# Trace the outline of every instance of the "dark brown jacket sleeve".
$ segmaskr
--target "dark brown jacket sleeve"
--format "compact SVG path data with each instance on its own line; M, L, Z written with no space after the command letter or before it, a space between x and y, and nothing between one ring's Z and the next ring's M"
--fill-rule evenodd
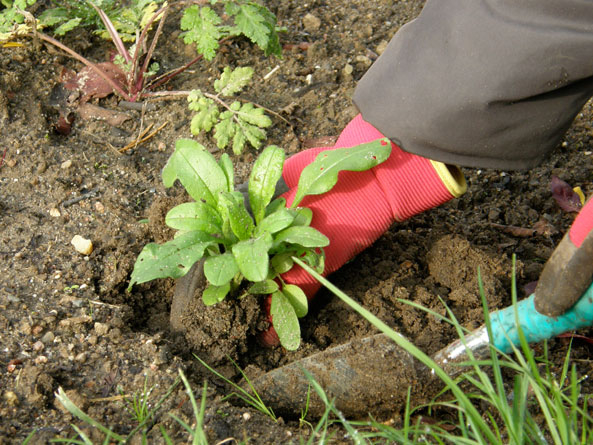
M360 81L354 95L354 101L364 118L405 150L437 161L471 167L509 169L529 168L538 164L558 143L578 112L593 93L593 1L581 0L428 0L420 15L398 31L382 55Z

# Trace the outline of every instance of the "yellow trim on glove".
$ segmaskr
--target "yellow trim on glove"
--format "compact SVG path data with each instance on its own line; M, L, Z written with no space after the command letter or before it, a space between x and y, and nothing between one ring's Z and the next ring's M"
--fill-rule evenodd
M455 198L459 197L465 193L467 189L467 184L463 174L459 168L459 167L442 163L442 162L431 160L433 166L440 179L451 194Z

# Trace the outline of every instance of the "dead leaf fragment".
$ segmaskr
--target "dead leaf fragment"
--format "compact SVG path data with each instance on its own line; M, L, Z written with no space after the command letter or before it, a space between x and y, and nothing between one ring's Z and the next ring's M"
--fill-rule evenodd
M65 88L74 91L79 91L81 94L80 103L83 104L93 98L103 98L114 92L112 86L92 68L87 66L74 75L68 70L63 70L61 75ZM124 90L126 89L126 75L118 66L111 62L103 62L96 65L104 74Z
M558 230L551 223L544 219L540 219L540 220L536 222L533 226L534 231L539 235L544 236L550 236L554 235L558 233Z
M579 212L582 206L580 197L573 189L570 185L556 176L552 176L550 184L550 187L553 197L562 209L567 212Z
M78 112L81 118L85 120L92 119L101 120L106 122L110 125L116 127L120 125L131 117L125 113L113 110L106 109L96 105L87 103L82 105L78 108Z

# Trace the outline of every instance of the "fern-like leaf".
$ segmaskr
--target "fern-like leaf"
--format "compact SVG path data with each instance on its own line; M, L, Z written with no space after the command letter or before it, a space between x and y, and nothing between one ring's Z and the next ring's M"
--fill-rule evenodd
M216 92L223 96L230 96L235 94L244 88L250 81L253 75L254 71L251 67L239 67L233 70L229 66L225 67L223 72L219 79L214 82L214 88Z
M233 121L233 113L230 111L225 111L219 115L220 120L215 126L215 135L214 137L217 142L217 146L222 149L226 148L233 137L235 132L236 127Z
M211 131L214 125L218 121L219 115L219 110L214 101L206 97L198 90L193 90L188 97L189 105L189 109L198 112L192 119L190 127L192 134L196 135L203 131L207 132Z
M197 51L201 54L203 54L205 59L209 60L213 59L219 46L218 42L221 37L221 30L218 26L221 22L221 18L210 8L206 6L202 7L194 5L189 7L184 11L180 26L183 31L182 36L186 44L196 43Z
M266 55L274 54L280 56L281 52L281 48L278 41L278 37L276 31L276 16L265 7L254 2L248 1L246 2L230 2L226 4L225 11L229 16L233 16L235 25L231 30L231 34L240 35L244 35L264 50Z

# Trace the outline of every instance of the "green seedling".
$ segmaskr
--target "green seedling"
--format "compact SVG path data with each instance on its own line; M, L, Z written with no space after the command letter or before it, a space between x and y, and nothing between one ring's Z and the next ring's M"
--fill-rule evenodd
M25 24L25 16L24 12L26 8L35 4L36 0L0 0L0 4L4 7L0 13L0 42L15 37L28 34L30 31L30 27Z
M326 193L337 183L339 172L344 170L359 171L370 169L388 158L392 147L385 138L355 147L322 152L302 173L294 200L287 208L285 198L274 198L277 182L281 177L285 156L283 150L276 146L267 146L256 160L248 184L248 197L251 213L247 210L244 194L235 190L233 166L228 155L223 154L218 162L203 146L192 140L181 138L162 172L164 186L171 187L178 179L194 201L180 204L169 211L165 219L167 225L177 230L174 239L162 244L151 243L145 246L136 260L129 287L158 278L178 278L186 274L197 261L204 259L204 272L208 285L201 296L205 305L212 305L223 300L229 295L236 295L243 280L250 282L245 292L256 295L271 295L271 316L282 345L289 350L296 350L300 343L300 328L298 319L306 315L308 310L307 298L301 287L283 282L282 275L294 266L293 256L299 258L319 273L324 269L324 247L329 244L329 238L310 226L313 215L309 208L298 206L305 196Z
M195 89L188 95L189 109L197 112L191 120L191 131L194 135L215 130L214 137L219 148L224 149L231 143L234 154L241 154L247 141L255 148L259 149L266 137L265 128L269 127L272 123L271 119L264 114L264 110L255 106L251 103L242 103L236 100L228 104L223 98L233 96L250 83L254 70L250 67L242 67L232 70L227 66L219 79L214 82L215 95Z

